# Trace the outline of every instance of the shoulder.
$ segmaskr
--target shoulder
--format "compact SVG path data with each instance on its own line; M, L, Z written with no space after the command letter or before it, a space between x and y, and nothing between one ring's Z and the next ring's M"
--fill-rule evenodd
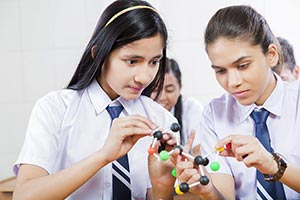
M203 112L204 115L209 115L213 116L220 115L225 116L229 114L238 107L240 107L237 101L230 95L226 93L218 97L213 99L204 107Z
M72 103L72 102L77 101L80 99L81 94L82 96L83 91L79 91L68 89L61 89L63 90L58 90L50 92L37 100L34 106L33 111L45 113L43 114L49 114L51 113L57 115L62 115Z
M83 91L79 91L68 89L61 89L63 90L58 90L50 92L39 99L37 100L37 104L46 104L50 106L64 107L68 105L71 101L78 98L82 92Z
M146 110L149 111L158 111L159 113L163 112L164 113L170 114L168 110L167 110L162 106L152 99L146 96L142 95L137 99L143 104L143 105Z
M196 99L192 97L188 96L182 96L182 99L183 109L187 111L189 110L197 112L202 112L204 107L202 103Z
M155 123L162 124L166 123L169 124L175 122L177 122L176 118L167 110L162 106L150 98L142 95L138 99L142 105L146 113L150 120L154 121Z

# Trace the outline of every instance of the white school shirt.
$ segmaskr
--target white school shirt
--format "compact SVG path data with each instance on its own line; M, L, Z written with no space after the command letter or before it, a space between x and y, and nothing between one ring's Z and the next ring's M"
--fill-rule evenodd
M288 163L292 163L300 165L300 153L299 149L300 135L300 82L298 81L292 83L284 82L276 75L277 79L277 84L271 95L262 106L271 112L267 120L267 124L271 140L271 145L275 151L281 154L287 159ZM213 100L204 108L203 115L200 143L202 156L212 151L217 141L228 135L233 134L248 135L255 136L255 125L253 120L251 119L250 114L255 107L255 104L244 106L240 104L229 94L225 94L219 98ZM256 199L256 168L253 167L247 168L243 162L239 162L234 158L226 158L218 156L218 160L221 166L220 170L213 172L210 170L208 165L207 169L212 173L225 173L233 176L235 181L235 189L236 199L251 200ZM300 199L300 194L285 185L284 188L287 199ZM213 153L209 158L210 162L214 161L216 156ZM299 173L294 175L300 177Z
M30 118L23 147L18 159L13 167L15 174L18 174L19 165L23 163L36 165L46 170L49 174L53 174L78 162L86 158L101 148L108 136L111 120L106 108L109 104L115 104L116 100L113 103L95 80L85 89L78 91L68 89L52 92L37 101ZM128 153L131 183L132 199L146 199L147 188L151 188L147 163L148 154L147 150L151 144L152 140L151 136L146 136L138 141ZM172 115L151 99L145 96L141 96L135 100L129 100L119 97L117 101L123 105L124 109L120 115L122 117L134 114L138 114L147 118L158 124L160 128L168 129L172 122L178 122ZM107 200L112 199L112 165L110 163L97 172L92 178L67 198L70 200L81 200L85 199L90 200Z
M194 129L196 133L196 135L192 146L194 146L200 143L200 136L199 136L201 129L201 122L200 124L203 109L203 105L198 101L192 97L182 96L182 137L183 135L181 144L185 144L189 136L192 129ZM175 113L175 108L173 107L170 112L174 115Z

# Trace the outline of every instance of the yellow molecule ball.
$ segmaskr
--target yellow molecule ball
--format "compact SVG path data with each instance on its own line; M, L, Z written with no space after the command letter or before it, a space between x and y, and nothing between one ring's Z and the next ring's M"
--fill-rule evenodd
M216 151L220 152L224 151L225 148L224 147L221 147L217 149L216 147Z
M177 185L175 188L175 190L176 194L180 195L184 194L180 189L180 185Z

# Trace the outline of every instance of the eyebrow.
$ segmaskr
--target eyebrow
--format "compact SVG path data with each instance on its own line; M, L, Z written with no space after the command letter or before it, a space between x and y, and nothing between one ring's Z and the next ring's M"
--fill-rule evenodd
M136 55L132 54L134 55L124 55L131 58L141 59L145 59L144 58L143 56ZM155 58L161 59L162 57L161 53L160 55L155 56L151 59L157 59Z
M244 59L252 57L250 56L243 56L239 58L233 62L231 63L234 64L235 64L239 62ZM224 67L213 65L210 66L214 69L223 68L224 68Z

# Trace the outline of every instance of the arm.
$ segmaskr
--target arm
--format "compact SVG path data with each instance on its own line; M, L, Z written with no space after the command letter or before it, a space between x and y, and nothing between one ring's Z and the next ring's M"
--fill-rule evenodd
M217 143L216 148L222 147L228 143L231 143L231 150L226 150L219 155L234 157L239 161L243 162L248 167L252 166L256 168L263 174L267 174L274 175L278 171L278 167L276 162L273 157L262 145L257 138L252 136L234 135L229 135L221 140ZM300 167L294 164L287 161L287 167L282 178L279 181L293 189L298 193L300 190L300 180L297 175L300 173Z
M300 191L300 181L299 177L300 171L300 166L298 165L293 164L288 162L287 164L288 166L283 176L279 181L280 181L284 184L288 186L294 190L299 193ZM275 171L274 175L276 173ZM277 163L276 166L277 168Z
M64 199L72 193L92 177L95 173L109 162L103 155L101 149L100 151L90 156L86 159L79 162L70 167L58 172L54 174L49 175L47 171L37 166L33 165L29 165L25 164L20 166L19 173L17 177L17 181L13 196L13 199L32 199L30 200L39 199Z
M127 153L140 138L152 133L151 127L156 127L152 122L141 116L134 115L126 117L115 119L112 124L110 132L110 136L101 149L85 159L71 166L56 173L49 175L46 170L34 165L21 165L18 176L14 195L14 199L28 199L32 200L37 199L63 199L71 194L93 176L96 172L109 163Z

